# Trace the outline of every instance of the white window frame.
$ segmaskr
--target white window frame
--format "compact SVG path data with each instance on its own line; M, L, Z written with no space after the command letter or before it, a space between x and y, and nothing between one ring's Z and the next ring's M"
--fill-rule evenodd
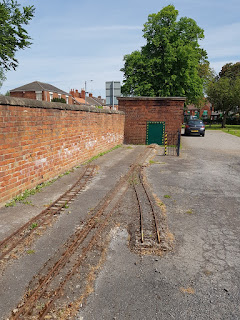
M49 92L50 102L52 101L53 97L53 92Z
M36 95L36 100L41 101L42 101L42 91L35 91Z
M69 102L69 96L66 95L66 104L70 103Z

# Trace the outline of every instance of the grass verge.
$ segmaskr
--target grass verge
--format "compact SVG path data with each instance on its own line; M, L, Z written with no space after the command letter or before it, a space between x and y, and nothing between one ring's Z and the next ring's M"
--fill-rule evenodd
M108 153L121 147L122 147L122 145L118 145L114 147L109 150L105 151L106 152L102 152L95 156L85 162L84 163L84 164L88 164L102 156Z
M220 130L226 133L227 133L240 137L240 125L226 125L226 128L221 128L221 124L212 124L214 125L209 126L211 125L206 125L206 130Z

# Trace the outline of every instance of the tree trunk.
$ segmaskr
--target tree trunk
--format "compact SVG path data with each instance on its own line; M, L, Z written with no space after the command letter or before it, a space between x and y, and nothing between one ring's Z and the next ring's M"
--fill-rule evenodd
M228 112L226 111L223 116L222 121L222 128L226 128L226 117L227 119Z

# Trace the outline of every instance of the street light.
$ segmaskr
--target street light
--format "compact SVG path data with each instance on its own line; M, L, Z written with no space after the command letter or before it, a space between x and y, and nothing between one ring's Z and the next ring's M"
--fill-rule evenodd
M86 92L87 88L87 81L93 82L92 81L94 80L86 80L85 83L85 106L86 104L86 96L87 90Z

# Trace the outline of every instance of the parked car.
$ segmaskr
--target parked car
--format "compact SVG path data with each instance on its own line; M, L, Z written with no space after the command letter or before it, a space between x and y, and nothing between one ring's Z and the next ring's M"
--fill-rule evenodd
M185 126L185 135L197 135L204 136L205 134L205 126L203 122L203 121L196 119L197 120L193 119L195 120L189 120L187 124Z

